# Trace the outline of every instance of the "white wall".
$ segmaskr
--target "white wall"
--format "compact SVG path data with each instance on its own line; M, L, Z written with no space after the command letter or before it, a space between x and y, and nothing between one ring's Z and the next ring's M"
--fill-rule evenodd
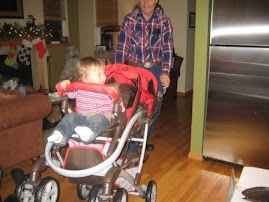
M130 13L135 6L137 4L138 0L118 0L118 24L121 25L122 21L126 14Z
M161 0L160 3L164 9L164 13L166 13L171 20L173 27L173 33L174 43L175 53L184 58L181 68L181 74L179 78L177 91L183 93L185 93L186 85L185 79L186 71L186 60L187 38L187 29L186 31L187 23L187 8L188 0L168 0L170 1Z
M79 28L80 48L80 57L83 57L93 55L93 53L95 49L95 20L95 0L80 0L78 1L79 15Z

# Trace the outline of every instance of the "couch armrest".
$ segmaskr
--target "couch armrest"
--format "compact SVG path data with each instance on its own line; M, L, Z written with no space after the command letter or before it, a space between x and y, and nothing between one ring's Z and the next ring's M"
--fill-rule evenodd
M52 107L51 106L51 102L48 96L44 94L40 93L36 94L35 94L24 96L19 96L16 98L8 100L4 102L1 102L0 109L1 116L0 117L0 130L2 130L13 127L40 119L42 119L47 116L48 116L51 111Z

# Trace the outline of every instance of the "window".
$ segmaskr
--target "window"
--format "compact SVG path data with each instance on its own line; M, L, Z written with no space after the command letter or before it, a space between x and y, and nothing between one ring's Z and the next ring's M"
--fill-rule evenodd
M111 25L118 25L118 0L96 0L96 27L103 27Z
M44 18L44 23L46 28L50 30L53 36L53 37L49 39L45 42L50 43L52 42L50 41L60 41L61 37L65 36L68 34L63 30L66 30L66 27L68 23L66 23L66 4L65 0L43 0Z

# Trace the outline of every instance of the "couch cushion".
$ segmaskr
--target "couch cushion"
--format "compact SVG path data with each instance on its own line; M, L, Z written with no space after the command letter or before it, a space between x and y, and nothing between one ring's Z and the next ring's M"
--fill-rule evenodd
M44 117L48 116L51 111L51 102L46 94L38 93L34 94L25 96L19 96L15 98L1 102L0 107L1 114L0 119L0 131L8 128L15 127L19 125L34 121L39 119L43 119Z
M42 133L42 120L40 119L35 121L20 125L16 127L5 129L7 130L0 130L0 167L7 168L15 165L23 161L34 158L44 153L44 147Z

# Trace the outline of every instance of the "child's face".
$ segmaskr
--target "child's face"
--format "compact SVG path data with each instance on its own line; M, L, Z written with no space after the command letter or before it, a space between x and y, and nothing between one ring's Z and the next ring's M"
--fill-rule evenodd
M104 84L106 80L105 69L95 68L93 69L88 69L87 73L83 79L83 82L89 83Z

